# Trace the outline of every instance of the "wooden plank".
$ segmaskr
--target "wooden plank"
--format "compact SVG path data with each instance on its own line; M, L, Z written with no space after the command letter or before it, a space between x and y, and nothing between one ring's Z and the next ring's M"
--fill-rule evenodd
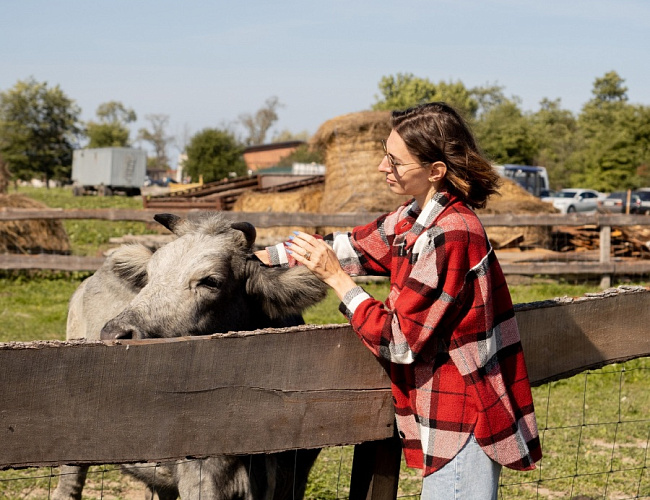
M346 324L304 327L210 337L86 343L41 342L0 344L0 419L3 435L0 450L0 467L158 460L229 453L242 453L341 445L386 439L393 435L393 411L388 374ZM561 299L517 306L517 314L531 382L536 385L611 362L650 355L650 339L646 333L650 318L650 288L636 287L605 292L578 299Z
M650 226L649 217L642 215L608 214L597 214L591 215L575 214L478 214L485 227L498 226L581 226L585 225L604 226ZM367 223L380 216L382 212L362 213L339 213L333 214L311 213L294 213L278 212L270 213L240 212L227 211L227 216L239 220L246 220L260 227L273 227L279 225L350 227ZM159 213L159 210L151 209L134 210L130 209L25 209L1 207L0 212L0 221L39 219L89 219L151 221L154 214ZM180 209L179 215L199 209ZM176 201L181 202L184 198L178 197ZM154 199L150 198L147 203L153 203Z
M650 321L650 288L633 287L628 290L621 288L575 299L567 298L528 304L516 305L516 315L522 338L522 343L526 356L530 380L535 385L566 377L589 368L597 368L611 362L650 355L650 337L647 332Z
M40 254L36 255L0 254L0 269L10 270L11 269L33 269L72 271L94 271L100 267L104 260L104 257L86 257L59 255Z
M0 467L76 463L117 463L131 461L328 446L384 439L393 435L393 408L388 376L380 364L351 331L348 325L326 327L296 328L210 338L187 338L114 343L58 343L0 344L0 419L3 433L0 451Z
M600 275L604 274L621 275L641 275L650 273L650 260L600 263L595 261L584 261L569 260L552 262L545 261L533 262L522 261L518 262L501 262L501 266L505 275L550 275L554 276L563 275ZM43 269L73 271L94 271L100 266L104 259L103 257L88 257L40 254L36 255L0 254L0 269Z

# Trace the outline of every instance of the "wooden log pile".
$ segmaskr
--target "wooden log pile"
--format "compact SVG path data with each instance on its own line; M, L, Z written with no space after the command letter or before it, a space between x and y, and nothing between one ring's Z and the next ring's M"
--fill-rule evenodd
M625 227L612 227L611 236L611 255L618 257L626 257L650 259L650 228L646 226L627 226ZM553 229L551 246L553 250L562 252L595 250L599 249L600 228L595 225L585 225L581 226L560 226Z

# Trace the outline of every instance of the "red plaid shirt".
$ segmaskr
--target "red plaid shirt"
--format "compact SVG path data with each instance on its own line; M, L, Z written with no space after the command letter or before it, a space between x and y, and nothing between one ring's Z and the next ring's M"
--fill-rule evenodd
M542 456L528 377L511 299L502 271L478 217L463 202L447 193L438 193L422 211L413 200L368 225L355 228L352 233L335 233L326 237L335 250L346 272L353 275L385 275L390 277L391 289L385 303L376 300L359 287L348 292L341 306L360 339L376 356L389 361L397 424L407 465L423 469L424 476L438 470L454 458L473 432L486 455L506 467L522 470L532 469ZM268 249L272 264L292 265L296 262L287 256L282 244Z

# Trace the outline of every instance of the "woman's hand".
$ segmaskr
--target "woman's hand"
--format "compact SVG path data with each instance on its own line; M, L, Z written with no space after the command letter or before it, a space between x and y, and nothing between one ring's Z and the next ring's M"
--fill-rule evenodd
M357 285L343 269L335 253L327 243L308 234L300 231L294 231L294 234L285 245L287 246L287 251L300 263L306 267L311 271L320 279L334 289L341 300L346 293Z

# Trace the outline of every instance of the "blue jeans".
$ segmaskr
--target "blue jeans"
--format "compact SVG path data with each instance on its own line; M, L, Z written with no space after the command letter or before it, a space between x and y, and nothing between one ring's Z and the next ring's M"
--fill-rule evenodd
M459 452L454 459L442 468L424 478L422 487L421 500L497 500L498 488L501 465L490 459L480 447L472 434L465 445Z

